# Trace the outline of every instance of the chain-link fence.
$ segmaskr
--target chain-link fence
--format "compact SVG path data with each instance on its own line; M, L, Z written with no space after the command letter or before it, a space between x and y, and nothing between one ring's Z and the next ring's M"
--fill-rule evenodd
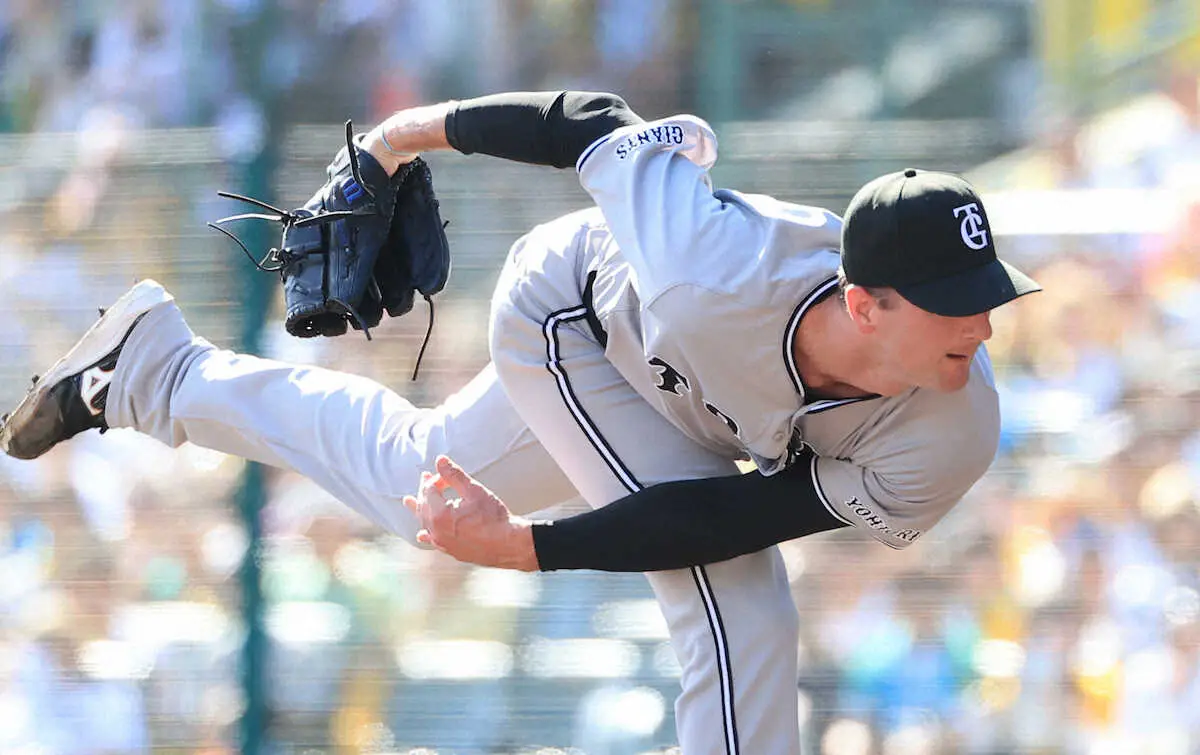
M1190 238L1079 235L1001 240L1048 290L996 315L993 349L1006 419L995 470L920 545L898 554L849 531L788 544L785 551L802 625L802 721L810 752L1091 752L1095 743L1120 735L1133 751L1191 752L1200 738L1196 461L1196 279ZM272 471L264 517L263 584L268 606L270 738L281 752L402 752L421 746L462 753L530 752L540 745L615 755L656 752L672 745L677 670L658 611L641 577L590 573L527 575L466 567L383 536L302 478ZM231 502L241 463L189 446L174 452L129 432L83 435L35 464L0 458L0 751L101 752L228 752L242 704L238 667L243 624L234 573L248 546ZM217 130L133 133L81 151L74 136L40 134L0 139L1 235L0 399L7 405L135 278L156 277L175 293L195 330L223 346L239 333L238 277L255 274L236 248L203 224L232 210L215 192L232 184ZM515 165L488 158L438 154L430 157L454 253L454 277L438 301L434 336L418 382L408 379L425 325L424 310L383 323L370 343L354 332L336 340L298 341L269 322L266 354L367 374L422 405L443 400L484 364L487 300L507 247L530 226L587 203L572 172ZM996 147L994 131L978 121L723 125L719 184L842 209L852 190L877 173L910 165L965 171ZM287 207L303 201L341 140L341 128L297 127L284 140L276 196Z
M377 747L433 745L483 753L532 744L588 746L587 752L633 752L671 744L677 669L660 616L639 575L560 574L537 577L464 567L381 536L303 479L271 474L262 580L269 604L271 727L273 740L289 747ZM13 548L7 557L5 630L29 684L86 719L91 705L111 712L101 720L50 724L66 738L109 735L114 752L136 741L183 749L230 744L241 703L237 669L241 612L234 571L247 545L230 500L241 463L194 447L172 451L129 432L82 436L34 465L4 461L4 518ZM241 328L237 278L258 273L233 245L203 225L231 208L215 194L233 181L215 129L130 134L99 153L64 135L9 136L0 141L9 192L3 233L5 324L0 341L0 399L13 405L33 374L61 354L105 305L138 278L154 276L174 292L195 330L221 346L231 346ZM438 403L486 363L486 320L489 293L510 244L532 226L588 203L573 173L440 153L430 157L454 252L454 277L437 304L434 336L417 382L408 379L425 325L424 310L383 324L370 344L356 332L336 340L298 341L269 324L266 352L282 358L330 366L373 377L420 404ZM939 146L944 168L962 168L987 132L975 123L947 123L935 128L910 123L860 128L854 139L819 124L798 130L742 124L724 130L731 146L720 176L742 188L842 207L853 189L875 171L906 165ZM285 207L302 203L342 138L339 127L298 127L284 140L276 194Z

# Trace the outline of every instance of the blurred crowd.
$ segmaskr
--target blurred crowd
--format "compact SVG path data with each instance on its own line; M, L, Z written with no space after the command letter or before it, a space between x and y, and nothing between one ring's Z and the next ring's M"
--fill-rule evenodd
M987 190L1117 189L1171 200L1162 228L1091 233L1084 217L1071 234L1004 236L1004 249L1046 289L996 313L992 346L1005 423L995 468L939 527L907 551L893 552L850 530L784 546L802 626L800 690L807 751L826 755L1194 753L1200 750L1200 377L1200 111L1195 68L1179 68L1162 86L1099 118L1060 119L1036 144L979 175ZM245 700L239 679L244 625L238 569L249 556L261 566L270 652L267 723L278 752L397 752L434 744L458 753L532 753L540 743L597 755L662 752L671 745L678 670L650 592L639 575L507 573L464 566L385 537L295 475L268 471L263 550L252 554L236 503L243 463L193 446L172 451L127 431L85 435L35 464L0 458L0 753L233 753ZM671 111L691 105L683 57L692 3L669 0L287 1L268 39L274 84L297 122L336 120L342 112L369 119L408 103L506 88L604 87ZM134 275L159 277L176 291L200 332L227 343L237 328L228 264L192 237L213 208L192 210L194 182L211 195L212 165L149 164L99 182L89 173L15 181L17 155L0 167L0 294L0 371L6 403L21 394L17 373L48 364ZM4 131L73 132L116 122L121 130L207 126L241 118L239 57L257 0L92 1L0 0L0 120ZM468 287L439 323L431 378L407 385L409 341L383 333L377 342L297 343L271 337L266 352L370 375L428 401L448 394L480 366L487 287L505 245L496 240L491 258L456 256L456 284ZM476 190L499 208L471 213L456 250L532 211L495 178ZM448 179L447 207L482 206L483 200ZM94 216L65 216L61 198L93 195Z
M685 106L685 33L691 4L672 0L438 0L275 0L264 17L265 0L2 0L0 7L0 130L72 131L115 119L130 128L194 126L240 119L253 98L265 94L279 99L292 122L341 118L376 120L400 107L517 88L594 88L600 83L662 108ZM266 92L256 91L245 68L261 48Z

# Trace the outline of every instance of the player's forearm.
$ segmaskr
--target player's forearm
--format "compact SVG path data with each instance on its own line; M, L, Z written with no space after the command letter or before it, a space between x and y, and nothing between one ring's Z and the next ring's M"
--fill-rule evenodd
M621 572L641 572L674 569L717 562L758 551L784 541L846 526L843 522L833 517L817 499L805 463L768 478L755 473L733 477L665 483L643 490L600 509L549 523L535 523L530 530L537 562L540 570L587 569Z
M366 135L364 145L390 173L418 152L453 148L465 154L480 153L520 162L563 168L573 166L582 152L599 138L622 126L643 121L619 96L606 93L562 91L558 92L515 92L498 94L398 111Z
M446 124L447 114L456 103L450 102L401 110L386 119L365 135L363 145L371 155L377 159L390 176L402 165L410 161L419 153L452 148L446 137Z
M610 93L559 91L555 92L516 92L491 95L458 102L447 114L446 131L448 141L456 149L466 154L481 153L516 161L561 168L572 167L585 149L598 139L625 125L643 121L619 96Z

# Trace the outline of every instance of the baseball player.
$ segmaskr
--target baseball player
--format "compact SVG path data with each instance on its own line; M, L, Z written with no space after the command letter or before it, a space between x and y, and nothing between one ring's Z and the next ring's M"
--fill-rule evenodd
M890 548L905 548L930 528L989 467L998 441L998 403L986 351L990 310L1039 287L998 258L983 203L967 183L951 175L913 170L882 176L859 190L846 215L713 187L708 173L717 158L717 138L704 120L685 115L645 123L617 96L578 92L501 94L401 111L367 134L350 149L356 183L331 171L330 195L356 201L370 167L395 176L421 152L449 148L576 170L597 205L536 227L513 244L494 293L490 321L491 364L439 408L417 408L384 386L356 376L219 350L192 332L168 292L151 280L137 284L40 380L0 429L0 448L28 459L87 428L130 427L172 445L190 442L302 473L382 528L413 541L430 541L461 557L524 569L590 568L645 571L666 618L683 674L676 709L679 742L687 755L798 754L797 669L798 619L776 542L845 526L861 527ZM580 494L599 511L534 528L517 516L548 507ZM465 494L460 509L438 505L432 490L450 484ZM306 258L283 256L284 277L291 295ZM753 459L758 470L739 475L736 460ZM349 312L338 300L322 314Z

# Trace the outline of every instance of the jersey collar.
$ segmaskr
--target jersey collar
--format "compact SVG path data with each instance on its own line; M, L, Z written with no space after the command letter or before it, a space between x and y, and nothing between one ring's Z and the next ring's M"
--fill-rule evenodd
M807 403L806 389L803 384L792 346L796 332L804 315L817 303L836 291L838 283L836 275L817 285L803 300L792 313L787 326L783 346L784 356L790 378L804 405L803 413L808 414L815 413L847 404L878 398L875 395L840 399L822 399Z
M792 313L787 325L783 342L783 353L789 376L797 392L804 399L806 392L795 357L793 346L795 336L803 316L817 303L836 290L837 284L837 277L833 276L818 284L801 302Z

